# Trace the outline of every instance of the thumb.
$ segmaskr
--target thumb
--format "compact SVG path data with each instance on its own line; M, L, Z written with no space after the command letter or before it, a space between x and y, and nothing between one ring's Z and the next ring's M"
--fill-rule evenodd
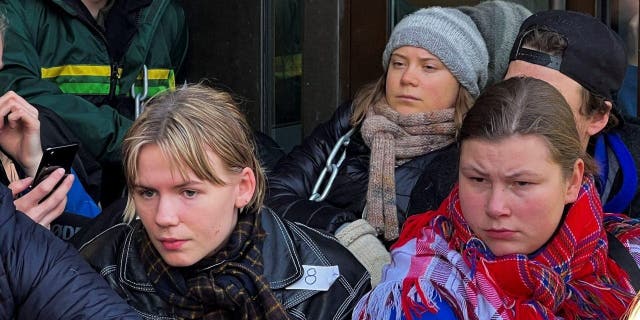
M33 180L33 178L32 177L29 177L22 179L11 182L8 186L9 189L11 189L13 197L15 198L16 196L27 189L30 185Z

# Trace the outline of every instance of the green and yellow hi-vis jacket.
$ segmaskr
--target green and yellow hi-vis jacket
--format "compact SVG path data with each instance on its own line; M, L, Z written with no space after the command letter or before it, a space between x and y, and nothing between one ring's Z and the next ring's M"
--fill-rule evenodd
M143 65L147 68L148 97L164 90L175 88L175 76L184 61L188 44L188 36L184 11L175 0L150 0L148 5L141 9L137 21L137 29L119 62L110 58L105 35L94 25L87 23L70 0L5 0L0 3L0 7L10 22L4 38L4 67L0 72L0 89L15 91L33 104L51 109L60 115L90 153L103 163L118 163L121 158L121 143L126 132L131 125L134 110L123 110L124 106L131 108L133 104L112 105L114 101L132 96L132 85L134 95L143 91Z

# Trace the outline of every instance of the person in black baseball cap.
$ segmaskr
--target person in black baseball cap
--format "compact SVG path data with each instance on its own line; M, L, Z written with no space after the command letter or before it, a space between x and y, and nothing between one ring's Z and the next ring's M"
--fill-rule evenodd
M635 119L623 119L614 103L625 74L626 56L623 42L615 32L594 17L577 12L552 10L536 13L523 22L510 54L510 62L505 78L524 76L537 78L548 82L561 92L571 107L575 117L582 144L596 160L600 168L600 173L596 180L605 212L627 213L633 217L640 217L640 201L638 186L638 166L640 162L640 123Z

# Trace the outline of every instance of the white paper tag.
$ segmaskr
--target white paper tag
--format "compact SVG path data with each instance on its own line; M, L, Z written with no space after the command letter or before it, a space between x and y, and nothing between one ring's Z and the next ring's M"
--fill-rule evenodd
M303 265L303 274L300 279L286 288L292 290L297 289L321 291L327 291L339 276L340 275L338 266L319 266Z

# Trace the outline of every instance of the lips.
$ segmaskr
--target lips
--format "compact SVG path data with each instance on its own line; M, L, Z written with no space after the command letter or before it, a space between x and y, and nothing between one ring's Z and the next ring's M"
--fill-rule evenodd
M420 100L420 99L414 96L408 95L401 95L397 96L398 99L405 100L412 100L416 101Z
M516 236L516 231L505 229L491 229L487 230L484 231L487 235L487 236L493 239L506 240L512 239Z
M183 240L168 238L164 239L159 240L165 250L172 251L179 250L187 241L188 240Z

